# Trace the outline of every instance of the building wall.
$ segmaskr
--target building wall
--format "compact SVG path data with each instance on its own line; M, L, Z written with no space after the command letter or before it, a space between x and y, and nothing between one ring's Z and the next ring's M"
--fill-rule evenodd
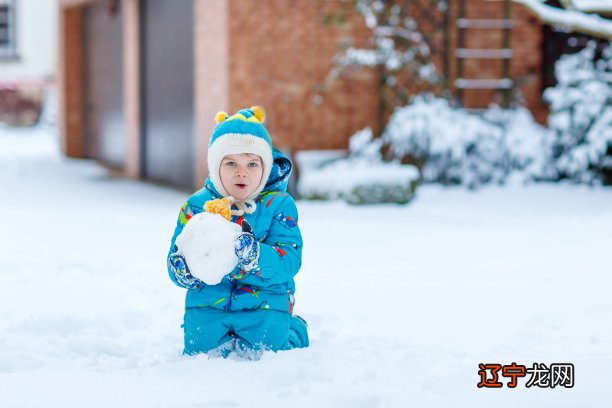
M15 0L16 10L17 30L16 37L18 58L13 60L0 61L0 80L24 81L33 80L42 80L52 78L56 72L58 45L58 13L57 0Z
M187 188L197 185L194 181L195 170L194 165L194 115L194 39L193 0L146 0L141 2L141 36L140 40L142 92L141 107L142 159L144 160L141 177Z
M543 39L543 28L540 22L522 6L517 4L513 4L512 9L512 14L516 24L515 28L512 32L511 42L513 51L513 58L511 62L511 68L515 79L527 106L532 112L535 118L541 123L546 123L546 119L548 114L548 108L542 98L542 71L541 67L543 55L542 43Z
M141 162L144 152L141 152L142 139L141 130L141 108L140 104L141 96L140 47L140 0L125 0L121 3L123 23L123 61L124 65L123 96L126 148L126 162L124 173L127 177L138 179L141 175Z
M540 70L542 54L542 24L522 6L511 2L510 15L513 23L513 27L510 32L510 47L513 53L510 63L510 70L509 75L515 82L516 87L522 100L540 122L545 121L547 112L546 107L541 98L541 83ZM463 77L467 79L495 79L502 78L503 69L501 60L471 59L464 61L464 72ZM464 47L479 49L497 49L502 48L502 29L468 29L464 31L465 39ZM503 19L503 1L471 0L464 0L465 6L465 17L472 19ZM450 0L451 39L450 44L451 81L453 85L457 72L457 61L455 54L458 43L458 32L455 22L459 15L459 7L461 0ZM466 107L486 107L492 102L501 102L495 91L487 90L465 90L463 101Z
M376 79L372 72L363 72L348 80L337 80L325 89L321 88L332 67L333 56L338 52L341 41L347 37L357 38L357 44L363 45L369 33L357 12L348 13L345 23L340 25L327 25L323 23L325 16L337 11L339 3L334 1L267 0L265 4L249 0L230 0L229 8L229 108L232 112L243 107L259 103L268 110L267 124L276 145L293 151L305 149L327 149L346 148L349 136L365 126L376 126L378 107Z
M58 75L58 109L60 137L62 151L68 156L77 158L84 157L85 153L83 131L84 133L84 94L83 89L85 85L83 61L82 16L81 7L62 8L60 15L60 33Z
M276 145L292 152L305 149L346 149L349 136L365 126L376 126L379 121L379 106L376 74L368 70L326 83L334 56L343 42L350 38L357 47L366 46L370 31L365 27L362 19L350 6L350 2L331 1L268 0L264 3L250 0L193 0L193 88L195 139L189 160L193 160L194 183L198 187L206 175L206 145L214 124L214 113L220 109L231 113L243 107L260 103L268 110L267 124ZM67 156L83 157L83 85L83 48L81 12L84 6L100 3L111 4L100 0L60 0L61 29L59 86L62 144ZM143 177L141 159L143 151L141 122L144 110L139 85L144 79L139 57L143 49L139 26L139 0L122 0L120 6L130 14L123 27L124 115L127 121L124 138L128 147L126 171L131 177ZM545 107L541 102L540 87L541 51L541 25L520 6L512 5L512 13L515 24L510 40L514 55L510 65L511 75L516 81L528 106L541 121L545 116ZM466 78L498 78L502 74L497 62L479 60L466 63ZM471 18L500 18L500 6L483 0L465 0L471 8ZM467 47L500 48L500 35L480 30L469 36ZM457 39L455 27L458 0L451 0L450 31L451 77L457 68L454 54ZM489 104L491 95L470 95L468 105ZM342 24L326 24L327 16L338 15L339 5L344 11ZM172 124L168 123L167 132L172 133Z
M124 81L122 48L124 42L122 34L123 22L123 9L112 11L104 1L84 7L82 11L83 61L84 85L84 139L86 155L116 169L122 169L125 164L126 143L123 98Z
M195 114L195 141L194 157L195 185L201 186L208 174L207 165L207 148L210 136L216 124L214 119L217 112L222 110L229 111L229 14L228 0L194 0L194 52L195 102L194 106Z

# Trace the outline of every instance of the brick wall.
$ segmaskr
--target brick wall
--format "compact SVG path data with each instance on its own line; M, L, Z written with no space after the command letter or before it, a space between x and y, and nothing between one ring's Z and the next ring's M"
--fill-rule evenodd
M535 118L541 123L545 123L548 112L547 105L543 102L541 92L542 83L541 70L542 58L543 54L542 47L542 43L543 29L541 23L522 6L517 4L513 4L512 13L515 26L512 32L511 43L513 51L513 58L511 62L511 71L525 100L526 105L532 112Z
M233 112L240 108L254 104L262 104L268 111L267 125L276 145L293 150L347 148L348 137L365 126L377 124L378 106L376 80L371 72L362 72L351 78L336 80L325 92L325 97L319 98L319 89L332 67L333 56L338 52L340 42L347 37L354 37L362 46L369 34L360 16L347 6L346 20L343 24L331 25L323 23L325 16L337 12L339 1L268 0L264 3L250 0L231 0L229 4L229 46L230 88L229 109Z
M318 148L346 148L348 137L363 126L378 124L378 106L376 80L374 73L364 71L351 78L336 81L327 89L323 99L318 98L317 87L321 85L332 67L332 60L342 41L348 37L356 38L358 44L364 45L369 33L360 16L345 6L346 22L340 25L323 25L324 16L338 12L340 2L334 1L267 0L264 8L261 3L248 0L233 0L229 2L229 97L229 110L233 111L255 103L265 105L269 114L267 124L277 145L295 150ZM539 70L541 62L541 24L520 5L511 4L511 16L515 25L511 31L510 46L514 52L510 64L510 77L514 79L526 105L540 122L545 121L547 110L541 99ZM496 79L502 76L502 63L498 60L472 60L464 62L464 78ZM466 48L502 48L501 30L467 30L466 35ZM466 0L468 16L472 18L503 18L503 1ZM465 91L465 102L467 107L483 107L501 99L493 90ZM458 0L451 0L450 33L451 74L453 81L456 68L454 54L457 43L455 20L458 15Z

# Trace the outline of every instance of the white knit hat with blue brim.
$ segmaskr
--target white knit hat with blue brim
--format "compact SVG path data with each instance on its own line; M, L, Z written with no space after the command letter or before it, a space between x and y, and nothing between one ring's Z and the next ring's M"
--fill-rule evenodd
M220 176L220 166L224 157L230 154L252 153L261 157L263 166L263 173L261 181L256 190L245 200L246 206L240 206L238 214L243 211L251 214L255 208L254 200L262 191L269 177L273 163L271 138L263 123L265 119L265 110L258 105L250 108L241 110L231 116L224 112L217 113L216 118L217 125L211 136L208 148L208 162L209 176L216 190L225 197L229 195L223 186Z

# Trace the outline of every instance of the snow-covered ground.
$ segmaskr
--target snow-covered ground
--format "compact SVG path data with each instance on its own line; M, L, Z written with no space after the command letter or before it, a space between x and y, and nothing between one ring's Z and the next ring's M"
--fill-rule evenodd
M477 192L433 187L421 188L411 205L352 207L342 203L298 202L305 245L303 267L297 278L296 313L305 317L310 324L311 348L266 354L257 362L181 356L184 291L170 283L165 266L166 251L185 193L116 177L92 162L61 158L54 137L45 129L0 131L0 407L261 407L488 407L601 407L612 402L612 232L612 189L562 185L534 185L526 187L488 187ZM523 378L516 389L478 389L478 363L531 364L574 363L575 388L527 389Z

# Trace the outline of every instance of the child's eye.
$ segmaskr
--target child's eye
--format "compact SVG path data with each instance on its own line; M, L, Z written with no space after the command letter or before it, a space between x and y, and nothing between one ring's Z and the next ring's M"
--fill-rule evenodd
M260 165L256 162L252 162L247 165L250 167L255 168L259 166Z
M235 162L231 161L227 161L225 164L228 166L235 166L236 164Z

